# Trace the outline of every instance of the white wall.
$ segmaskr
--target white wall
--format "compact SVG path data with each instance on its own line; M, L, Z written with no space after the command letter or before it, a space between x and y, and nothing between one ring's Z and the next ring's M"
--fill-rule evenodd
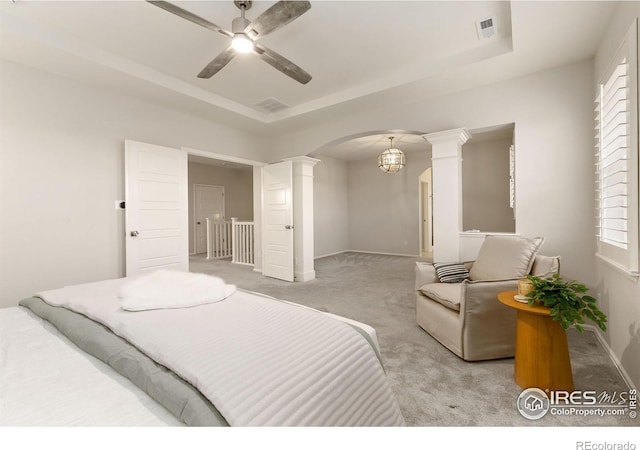
M484 141L476 143L471 140L462 146L462 181L463 213L463 230L475 229L487 232L515 232L515 224L513 210L509 206L509 149L512 142L511 139Z
M406 167L397 173L384 173L377 166L377 157L348 163L349 229L348 245L350 250L409 255L420 255L420 206L419 197L420 187L419 176L432 164L426 151L422 153L414 153L406 154Z
M15 64L2 61L0 65L0 225L0 306L14 306L20 299L39 291L78 283L124 276L123 210L115 210L115 201L124 199L123 160L124 138L179 148L183 146L218 151L223 148L235 156L261 161L263 157L264 138L149 103L119 95Z
M597 291L599 295L601 308L608 317L608 329L604 336L606 341L609 345L636 387L640 387L640 285L637 278L632 279L600 260L596 258L596 269ZM640 16L640 2L621 2L609 25L605 36L596 55L595 62L595 76L591 91L595 94L598 80L617 49L632 20Z
M336 139L374 129L406 129L433 132L462 127L470 129L484 128L506 123L515 123L517 213L516 232L526 236L545 236L542 253L561 255L563 260L563 275L589 283L594 281L593 255L595 251L593 235L592 161L593 131L593 68L592 61L585 61L523 77L434 98L422 99L410 104L396 105L391 109L384 106L343 117L336 117L297 131L277 136L274 140L272 159L311 152Z
M341 252L348 250L348 217L349 213L347 163L324 155L319 163L314 166L314 250L316 258Z

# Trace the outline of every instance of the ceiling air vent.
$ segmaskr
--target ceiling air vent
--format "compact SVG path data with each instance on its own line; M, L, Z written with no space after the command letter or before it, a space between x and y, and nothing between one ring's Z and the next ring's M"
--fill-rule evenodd
M492 16L484 19L476 21L476 28L478 35L478 40L483 40L488 39L492 37L496 34L496 25L497 25L495 17Z
M266 99L265 99L256 104L256 106L271 113L273 113L289 108L289 106L275 98L271 97Z

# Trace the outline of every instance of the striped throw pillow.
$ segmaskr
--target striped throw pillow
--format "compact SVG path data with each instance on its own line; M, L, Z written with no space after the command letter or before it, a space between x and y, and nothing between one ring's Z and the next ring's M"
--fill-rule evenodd
M458 263L433 263L435 270L440 282L445 283L458 283L464 280L469 278L469 272L466 267L462 264Z

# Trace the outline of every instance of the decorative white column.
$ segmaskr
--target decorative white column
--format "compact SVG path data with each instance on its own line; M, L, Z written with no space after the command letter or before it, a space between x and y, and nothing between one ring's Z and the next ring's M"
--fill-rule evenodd
M313 183L313 168L320 160L304 156L285 159L293 162L293 213L294 235L294 280L303 282L315 279L314 258L314 206Z
M434 235L433 258L434 262L460 262L460 233L462 229L462 146L471 136L466 128L455 129L423 135L426 140L432 144L433 212L433 231Z

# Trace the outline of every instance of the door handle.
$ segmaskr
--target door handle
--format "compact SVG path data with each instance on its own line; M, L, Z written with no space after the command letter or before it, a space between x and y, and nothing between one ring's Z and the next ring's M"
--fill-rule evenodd
M295 227L292 225L285 225L285 229L290 230L288 229L292 229Z
M131 237L137 237L139 236L139 232L135 230L130 232Z

